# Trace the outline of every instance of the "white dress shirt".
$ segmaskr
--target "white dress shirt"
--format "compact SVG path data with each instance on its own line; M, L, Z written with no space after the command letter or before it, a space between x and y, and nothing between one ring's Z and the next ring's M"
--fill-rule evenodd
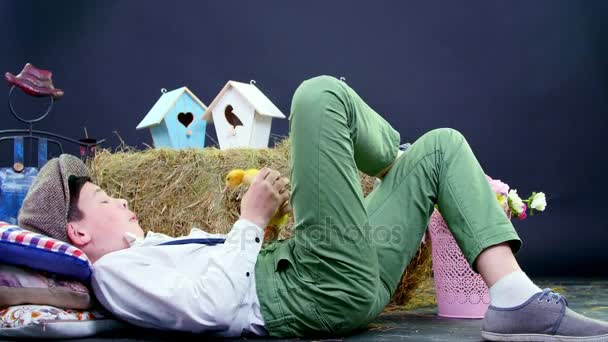
M152 328L203 333L227 337L233 337L245 334L266 335L264 324L256 291L255 274L255 263L261 248L264 233L262 229L248 220L240 219L234 224L232 229L227 235L207 233L194 227L188 236L173 238L163 234L149 232L144 239L136 242L129 248L107 254L93 264L92 287L97 298L103 306L118 317L134 325ZM226 238L225 243L216 245L188 244L157 246L161 243L188 238Z

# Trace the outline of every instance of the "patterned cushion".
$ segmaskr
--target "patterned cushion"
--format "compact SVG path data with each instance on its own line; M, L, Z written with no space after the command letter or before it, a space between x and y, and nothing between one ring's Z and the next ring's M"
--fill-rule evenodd
M32 324L39 324L47 320L79 320L77 321L96 319L96 313L88 311L81 311L66 309L62 309L50 306L42 305L20 305L16 306L13 306L0 310L0 328L14 328L23 327ZM104 317L100 313L99 316Z
M67 243L35 233L28 231L17 226L4 223L0 223L0 263L28 267L37 270L45 271L75 279L88 284L91 274L91 263L85 254L77 248Z
M0 308L17 305L27 304L50 305L62 308L77 309L88 309L91 304L91 298L88 288L83 284L77 281L65 279L56 275L44 272L40 272L25 268L10 265L0 264Z
M126 326L123 322L113 319L104 312L98 311L80 311L65 309L61 309L51 306L29 305L22 305L0 309L0 337L41 338L73 338L86 337L110 330L123 328Z

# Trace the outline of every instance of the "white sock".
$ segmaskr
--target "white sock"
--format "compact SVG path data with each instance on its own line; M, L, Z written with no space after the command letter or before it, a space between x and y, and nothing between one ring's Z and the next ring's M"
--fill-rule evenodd
M495 283L490 289L491 305L503 308L514 307L522 304L528 300L534 294L543 291L532 282L524 272L520 271L516 271L505 276Z

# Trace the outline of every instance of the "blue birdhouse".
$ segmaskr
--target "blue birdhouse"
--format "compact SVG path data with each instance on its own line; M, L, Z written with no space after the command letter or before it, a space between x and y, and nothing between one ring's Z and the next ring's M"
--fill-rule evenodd
M186 87L182 87L169 92L163 91L163 94L144 118L135 129L140 129L149 128L153 139L153 143L156 148L165 147L177 149L186 148L203 148L205 145L206 121L201 119L202 114L206 111L206 105L199 99Z

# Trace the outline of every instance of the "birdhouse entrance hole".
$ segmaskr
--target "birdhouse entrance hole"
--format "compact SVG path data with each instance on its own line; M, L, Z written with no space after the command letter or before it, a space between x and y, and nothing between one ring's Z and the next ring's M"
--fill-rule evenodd
M182 124L187 128L193 121L194 119L194 115L190 112L185 113L181 112L178 115L178 121Z

